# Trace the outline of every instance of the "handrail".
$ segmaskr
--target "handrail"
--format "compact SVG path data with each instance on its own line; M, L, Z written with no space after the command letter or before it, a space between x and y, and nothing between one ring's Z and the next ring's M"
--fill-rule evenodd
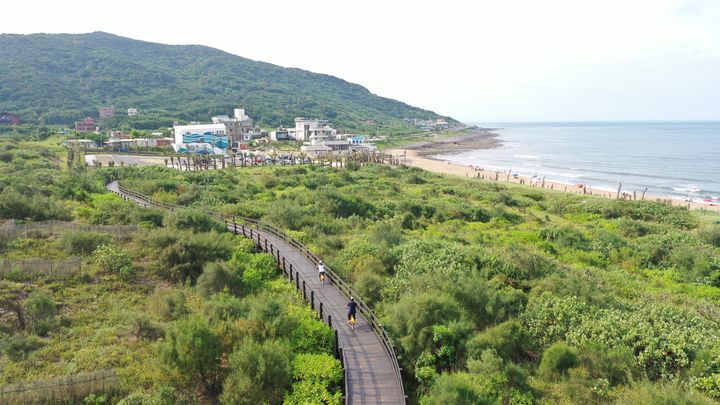
M326 264L325 271L329 278L338 288L343 295L347 297L353 296L361 313L369 322L374 332L380 340L391 359L392 365L401 389L402 398L406 398L403 384L401 371L391 339L375 314L370 307L361 300L353 288L349 285L330 268ZM289 236L282 230L272 225L253 218L232 216L233 225L248 225L270 233L278 237L302 252L304 256L317 266L321 258L315 254L303 243ZM122 193L131 196L148 204L171 210L189 208L184 206L158 201L138 192L125 188L118 181L118 190ZM229 224L226 216L220 213L210 212L211 216L224 222L227 230Z

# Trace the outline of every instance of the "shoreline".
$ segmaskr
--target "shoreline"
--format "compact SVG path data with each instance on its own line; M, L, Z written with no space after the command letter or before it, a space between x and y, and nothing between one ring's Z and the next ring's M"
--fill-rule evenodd
M520 184L529 187L536 187L574 194L598 196L610 199L655 201L692 210L720 212L720 205L713 205L697 202L688 202L671 198L649 194L641 195L635 192L631 193L620 193L619 199L616 191L612 191L591 187L573 185L558 181L535 177L521 176L514 176L507 171L501 171L479 166L471 166L454 163L434 157L434 155L459 153L467 150L480 149L491 149L500 145L499 134L492 133L493 129L475 129L476 133L469 135L430 141L386 150L385 152L400 157L401 162L405 159L403 164L441 174L447 174L486 181ZM451 149L442 149L451 145Z

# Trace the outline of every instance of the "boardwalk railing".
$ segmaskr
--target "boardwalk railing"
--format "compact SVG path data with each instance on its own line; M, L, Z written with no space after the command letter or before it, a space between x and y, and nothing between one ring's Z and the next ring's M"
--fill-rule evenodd
M313 253L309 248L299 241L289 236L282 230L272 225L255 219L244 217L231 217L216 213L209 213L214 217L224 223L227 229L231 230L236 234L243 234L258 242L261 248L275 256L274 248L266 239L264 247L260 242L260 235L253 235L253 229L260 230L271 234L281 239L299 251L311 262L316 265L320 262L320 257ZM402 391L402 397L405 397L401 371L391 339L374 312L359 296L354 289L332 270L329 266L325 265L326 274L345 297L354 296L358 305L358 309L367 320L374 332L379 338L390 358L397 380ZM124 187L118 182L119 195L124 198L131 197L145 206L156 206L173 211L187 207L158 201L147 196ZM291 281L295 280L296 286L300 290L300 279L299 272L293 273L291 263L289 271L284 268L285 263L279 266L289 277ZM323 309L321 303L318 309L321 318L323 318ZM278 252L277 257L279 263L281 259ZM311 299L311 306L316 307ZM332 323L329 318L328 322L332 327ZM304 283L302 289L305 293Z

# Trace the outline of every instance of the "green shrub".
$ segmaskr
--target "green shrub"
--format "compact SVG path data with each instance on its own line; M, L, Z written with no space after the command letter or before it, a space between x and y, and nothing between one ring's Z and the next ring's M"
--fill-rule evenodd
M213 294L226 290L231 293L236 295L240 294L242 288L241 281L241 274L229 265L222 262L211 262L204 265L202 274L198 278L196 284L196 289L204 298L208 298Z
M199 233L195 234L181 233L174 235L167 235L161 232L153 237L153 243L157 243L161 249L158 260L162 272L174 280L194 282L201 273L204 265L209 262L229 259L232 249L231 236L226 234L210 233Z
M567 370L577 365L578 361L577 351L565 343L561 342L557 342L549 347L543 354L538 370L539 374L544 378L549 380L556 379L561 376L566 374Z
M57 314L57 304L48 292L41 290L34 290L28 297L23 304L27 318L30 320L29 325L34 333L43 336L47 334L55 325L55 317Z
M485 350L492 350L504 359L512 359L517 361L527 359L529 350L526 345L528 337L520 323L516 320L509 320L493 327L487 329L471 338L468 342L467 347L469 358L478 358Z
M10 359L17 362L26 358L28 354L44 346L43 342L38 337L31 335L15 334L3 338L0 342L0 351Z
M711 225L701 230L700 233L701 238L707 243L716 247L720 247L720 225Z
M108 234L79 231L69 231L62 234L58 240L58 245L67 253L73 255L88 255L94 252L98 246L108 244L112 242L112 237Z
M343 376L343 370L339 360L327 354L301 354L296 356L292 363L293 370L292 375L295 381L292 386L292 392L285 396L283 403L300 405L305 404L341 404L341 393L339 385Z
M128 252L119 248L114 245L109 244L99 246L93 253L93 258L103 271L117 274L126 279L130 278L134 274L134 270L132 266L132 258Z
M210 328L205 320L196 315L173 322L167 330L165 340L161 349L163 358L168 365L174 368L186 383L199 386L210 395L218 394L222 379L221 356L223 347L221 340Z
M290 386L292 373L290 352L286 346L276 341L265 341L261 343L257 343L251 340L246 340L229 356L230 373L223 385L223 390L219 401L224 404L246 404L251 405L265 403L275 404L281 402L287 390Z
M187 230L198 233L201 233L214 231L219 232L224 230L224 226L209 215L200 211L189 209L182 209L174 212L166 216L164 220L165 226L182 230Z
M441 374L435 381L432 387L426 396L421 399L421 405L444 405L448 404L463 405L490 405L495 403L495 401L484 396L480 388L473 383L467 374L456 373L454 374Z
M698 393L689 390L676 383L654 384L644 381L620 391L614 404L621 405L710 405L715 403L715 402Z

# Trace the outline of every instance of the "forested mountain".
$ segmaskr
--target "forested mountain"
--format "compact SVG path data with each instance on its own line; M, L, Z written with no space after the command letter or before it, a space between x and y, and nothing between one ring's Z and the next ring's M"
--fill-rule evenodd
M405 132L412 129L401 120L406 117L437 119L439 115L398 101L377 96L363 87L332 76L250 60L209 47L193 45L166 45L135 40L101 32L87 34L64 34L0 35L0 78L0 111L10 111L20 114L24 121L54 124L67 124L86 116L97 116L97 106L113 104L121 112L130 107L139 108L141 116L137 119L148 121L147 125L164 124L174 119L187 120L207 120L214 114L229 114L234 107L242 106L259 123L270 126L290 125L295 116L325 117L341 128L388 132Z

